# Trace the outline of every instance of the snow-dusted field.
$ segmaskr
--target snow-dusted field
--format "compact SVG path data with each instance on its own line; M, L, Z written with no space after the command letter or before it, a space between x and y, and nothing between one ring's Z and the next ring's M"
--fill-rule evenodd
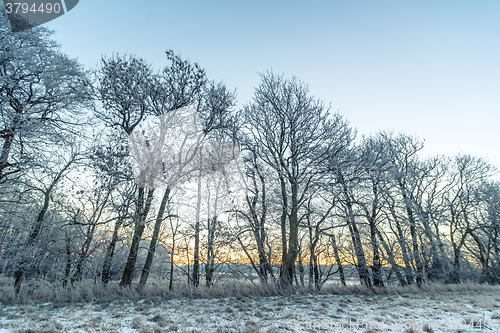
M500 293L495 291L420 293L376 295L312 295L191 299L187 298L108 302L104 303L76 304L60 307L50 303L35 305L0 305L0 332L218 332L222 333L237 332L385 332L456 332L479 331L500 332Z

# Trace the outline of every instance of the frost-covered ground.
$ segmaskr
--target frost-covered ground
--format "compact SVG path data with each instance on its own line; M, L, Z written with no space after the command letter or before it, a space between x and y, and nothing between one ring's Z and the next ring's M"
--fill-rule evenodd
M0 305L0 332L222 332L359 332L456 332L479 331L500 332L500 293L496 291L458 292L420 293L376 295L312 295L191 299L187 298L161 299L83 304L76 304L60 307L50 303L35 305Z

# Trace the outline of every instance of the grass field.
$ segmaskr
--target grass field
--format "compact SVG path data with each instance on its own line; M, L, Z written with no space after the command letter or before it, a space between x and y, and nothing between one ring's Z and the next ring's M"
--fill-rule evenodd
M308 293L304 291L274 296L242 294L228 297L223 295L195 294L191 297L185 295L143 296L135 295L132 300L121 297L112 300L103 298L86 302L28 302L7 304L2 302L0 309L0 332L218 332L222 333L239 332L249 333L256 332L464 332L500 332L500 287L466 284L456 285L428 285L421 289L412 287L381 290L368 290L360 287L340 288L325 290L321 293Z

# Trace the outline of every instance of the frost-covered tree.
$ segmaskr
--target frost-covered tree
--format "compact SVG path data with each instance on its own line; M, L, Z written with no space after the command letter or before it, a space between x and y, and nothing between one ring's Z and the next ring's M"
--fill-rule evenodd
M10 30L7 16L3 11L0 16L0 172L2 216L10 216L27 202L32 206L24 206L26 219L22 224L20 238L18 244L14 245L19 251L19 256L15 261L13 272L15 279L15 291L19 291L26 269L33 260L34 248L50 214L56 191L78 157L80 148L75 143L75 138L82 137L82 125L86 123L85 112L91 105L91 90L88 75L79 63L61 52L60 47L51 37L52 32L44 28L38 27L15 33ZM8 230L21 221L12 220Z
M67 175L71 169L82 157L79 151L73 150L66 156L62 153L59 160L55 160L60 163L52 163L45 166L44 174L45 177L41 180L37 177L41 174L40 170L30 170L30 173L33 173L33 181L27 181L25 185L28 190L36 191L41 193L39 206L34 223L30 223L31 228L28 232L27 239L21 243L20 249L20 256L14 272L15 283L14 288L17 294L19 292L25 271L27 266L34 257L33 248L41 231L53 199L54 193L57 187Z
M198 118L198 110L193 106L177 109L156 117L149 121L140 124L131 134L129 146L132 166L136 177L136 182L140 187L151 189L162 187L166 187L158 212L147 258L141 275L140 286L145 286L152 262L159 233L170 192L173 188L195 176L199 177L223 168L225 164L232 160L237 152L230 145L227 149L222 143L212 142L206 142L206 134Z
M282 76L268 72L261 75L261 83L255 90L253 101L244 107L242 114L245 124L245 130L251 141L259 146L260 159L273 170L280 188L281 204L281 230L282 252L281 281L283 286L291 286L295 271L295 262L297 258L298 250L299 209L308 198L315 185L322 174L322 163L327 160L332 150L337 148L337 143L346 141L350 133L344 120L337 114L331 115L320 100L315 99L309 95L308 87L296 78L286 79Z
M5 182L9 177L25 169L35 159L34 152L49 144L63 145L68 142L68 137L79 130L77 125L82 122L82 113L89 104L91 93L88 77L80 64L60 51L60 46L50 38L52 32L42 27L38 27L15 33L10 30L7 15L3 11L0 15L0 143L0 182Z

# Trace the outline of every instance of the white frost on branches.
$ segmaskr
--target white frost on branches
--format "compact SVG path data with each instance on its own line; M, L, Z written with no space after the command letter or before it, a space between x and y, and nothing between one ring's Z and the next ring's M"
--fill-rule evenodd
M205 140L206 136L199 121L197 111L194 106L187 106L169 112L142 123L134 129L129 138L129 148L130 160L138 186L151 189L163 186L167 184L172 188L178 184L189 180L192 175L206 174L218 171L224 172L224 166L236 159L239 154L239 148L235 144L224 142L209 142Z

